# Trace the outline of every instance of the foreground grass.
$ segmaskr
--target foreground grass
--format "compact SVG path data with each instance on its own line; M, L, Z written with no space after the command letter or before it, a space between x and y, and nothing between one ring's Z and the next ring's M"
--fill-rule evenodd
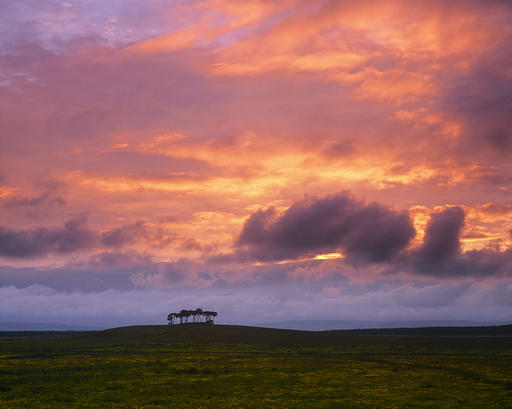
M169 408L334 408L341 407L380 408L449 407L474 408L512 408L512 336L484 337L480 336L446 337L368 336L337 332L314 333L227 326L188 326L170 328L162 326L134 327L64 337L31 339L0 337L0 408Z

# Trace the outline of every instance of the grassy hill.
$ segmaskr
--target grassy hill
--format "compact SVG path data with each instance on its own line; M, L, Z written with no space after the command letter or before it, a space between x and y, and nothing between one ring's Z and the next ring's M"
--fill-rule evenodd
M512 407L512 327L428 328L381 330L353 330L312 332L239 326L190 324L170 326L133 326L100 331L69 333L50 332L41 337L36 333L3 333L0 337L0 408L7 408L241 408L295 408L374 407L419 408L426 407L501 408Z
M134 342L156 340L156 341L196 343L237 343L279 345L316 346L342 345L357 339L362 342L365 336L398 337L486 337L512 337L512 325L463 327L435 327L401 328L355 329L347 330L309 331L267 328L250 326L228 325L182 324L184 325L151 325L129 326L96 331L0 331L0 337L32 338L72 336L75 341L80 337L96 340L116 340L126 342Z

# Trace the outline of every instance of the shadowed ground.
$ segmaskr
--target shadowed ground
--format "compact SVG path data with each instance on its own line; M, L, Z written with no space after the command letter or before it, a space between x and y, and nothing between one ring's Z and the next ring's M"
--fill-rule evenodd
M394 407L398 408L425 407L503 408L512 407L512 326L476 328L432 328L311 332L237 326L189 324L188 325L123 327L104 331L77 333L46 332L42 333L4 333L0 335L0 408L161 408L172 407L183 408L220 407L275 408Z

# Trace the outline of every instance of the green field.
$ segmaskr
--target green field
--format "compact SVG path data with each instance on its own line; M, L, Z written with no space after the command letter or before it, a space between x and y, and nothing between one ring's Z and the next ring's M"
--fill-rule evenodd
M95 332L70 334L54 333L0 333L0 408L333 408L407 408L424 407L447 408L512 408L512 328L494 330L436 330L342 331L308 332L236 326L190 324L178 326L149 326L127 327Z

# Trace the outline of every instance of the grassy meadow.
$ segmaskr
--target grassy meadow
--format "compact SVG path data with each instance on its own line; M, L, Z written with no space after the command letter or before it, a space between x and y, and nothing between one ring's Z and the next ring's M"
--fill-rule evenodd
M140 326L85 333L0 333L0 408L366 408L512 408L512 327L498 333L467 331L433 331L338 331L310 332L235 326L190 324L179 326Z

